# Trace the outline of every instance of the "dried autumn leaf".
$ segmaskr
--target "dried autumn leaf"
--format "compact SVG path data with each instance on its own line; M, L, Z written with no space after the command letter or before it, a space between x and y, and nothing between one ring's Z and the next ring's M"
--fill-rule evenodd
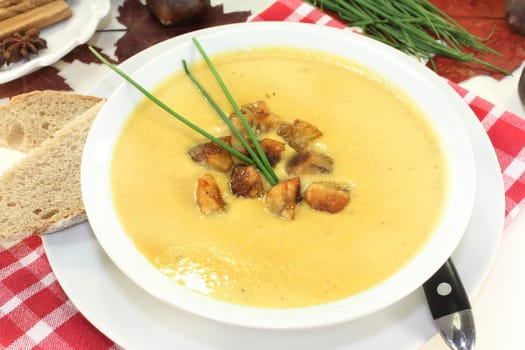
M232 23L245 22L250 14L250 12L234 12L225 14L222 5L218 5L213 7L207 12L206 16L198 21L188 25L168 27L162 26L153 16L149 11L146 6L137 1L126 0L123 5L119 7L119 15L116 19L126 27L126 33L122 38L117 41L115 54L120 62L153 45L157 43L184 33L208 27Z
M499 0L483 0L473 1L451 0L429 0L435 5L452 17L474 35L485 39L484 44L501 53L502 55L473 53L475 56L508 71L512 71L519 67L525 58L525 37L511 31L504 20L504 2ZM458 83L474 76L486 74L500 80L505 75L490 70L478 64L461 62L443 57L435 57L438 74Z
M478 0L474 1L454 0L429 0L432 3L443 11L457 20L457 18L470 18L474 17L481 18L498 18L503 15L504 7L504 1L496 0Z
M126 33L117 43L116 55L120 63L135 54L159 42L181 34L201 28L230 23L245 22L251 12L235 12L224 14L222 5L212 7L205 18L195 24L168 28L163 26L151 15L146 6L135 0L126 0L119 9L119 15L118 20L127 27ZM68 91L73 90L59 74L59 70L53 67L45 67L36 72L4 84L0 85L0 99L31 91L47 89ZM67 63L78 61L89 64L90 63L101 64L88 50L86 45L81 45L73 50L61 60ZM114 63L118 63L106 55L104 57ZM98 48L99 53L104 51Z
M49 66L50 67L45 67L33 73L9 82L0 85L0 98L9 98L16 95L36 90L46 90L50 89L55 90L71 91L72 89L58 73L60 72L55 67Z
M87 43L77 47L65 56L62 60L68 63L71 63L75 61L79 61L86 64L96 63L97 65L102 63L89 51ZM112 63L118 63L110 57L104 54L101 55L105 58ZM102 52L102 49L98 47L94 47L98 52Z

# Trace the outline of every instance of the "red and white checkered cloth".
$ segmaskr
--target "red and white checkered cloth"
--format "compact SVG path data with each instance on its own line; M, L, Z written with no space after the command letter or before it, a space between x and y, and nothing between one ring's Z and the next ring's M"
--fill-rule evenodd
M39 237L34 236L23 240L10 247L0 246L0 349L110 349L118 347L94 327L83 317L65 295L52 272ZM506 204L505 216L507 225L516 216L525 201L525 121L517 116L500 108L460 87L451 83L452 86L472 109L486 130L496 151L502 171L505 186ZM262 21L292 21L313 23L341 28L346 26L300 0L278 0L266 10L252 19Z

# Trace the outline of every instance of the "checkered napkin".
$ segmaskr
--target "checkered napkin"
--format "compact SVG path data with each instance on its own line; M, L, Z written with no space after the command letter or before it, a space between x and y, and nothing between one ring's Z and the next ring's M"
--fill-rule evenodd
M62 290L52 272L39 237L32 236L9 247L0 245L0 349L114 349L118 347L89 323L72 304ZM487 132L497 153L505 185L506 207L505 216L507 225L518 213L525 200L525 121L458 86L450 82L453 87L474 112ZM252 19L256 21L291 21L312 23L340 28L344 29L345 25L300 0L277 0L272 6Z

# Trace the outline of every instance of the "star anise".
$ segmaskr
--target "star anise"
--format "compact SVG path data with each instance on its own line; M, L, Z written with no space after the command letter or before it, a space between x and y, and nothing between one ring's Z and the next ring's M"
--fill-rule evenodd
M39 51L47 47L47 43L44 39L40 37L40 32L36 29L29 29L24 34L16 33L0 42L0 67L4 64L10 65L9 64L18 62L33 55L38 54Z

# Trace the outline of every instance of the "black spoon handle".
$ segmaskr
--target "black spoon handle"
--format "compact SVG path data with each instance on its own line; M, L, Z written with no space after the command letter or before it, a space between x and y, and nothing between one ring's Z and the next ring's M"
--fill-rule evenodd
M464 310L472 309L466 292L452 260L448 259L442 267L428 280L423 285L423 287L429 306L433 319L437 319L450 314Z

